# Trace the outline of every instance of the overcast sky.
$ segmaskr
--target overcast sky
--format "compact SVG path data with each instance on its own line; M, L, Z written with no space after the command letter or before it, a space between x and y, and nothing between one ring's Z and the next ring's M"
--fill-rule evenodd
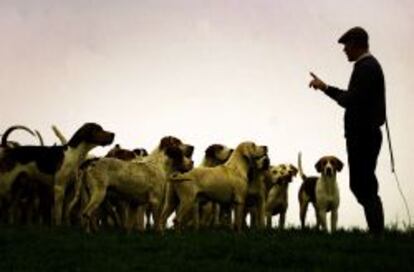
M388 113L395 152L397 172L411 208L414 213L414 186L411 169L413 160L414 134L413 120L414 86L414 2L410 0L387 1L383 0L337 1L321 0L307 1L257 0L253 1L219 0L112 1L106 0L36 1L0 0L0 132L15 124L22 124L41 132L48 145L58 142L49 126L56 124L68 138L85 122L95 122L116 133L115 142L126 148L144 147L151 151L164 135L174 135L195 146L194 163L200 163L206 147L214 142L234 147L241 141L250 140L269 146L272 163L292 162L296 164L298 151L302 151L305 174L315 174L314 164L323 155L332 154L347 162L343 132L343 109L323 94L309 89L309 71L313 71L328 83L343 88L347 86L352 68L337 40L348 28L359 25L369 31L371 51L382 64L386 80ZM377 168L387 224L407 222L404 206L391 173L387 143L385 136ZM341 193L339 225L343 227L365 227L363 212L349 190L348 171L347 166L338 176ZM298 177L291 186L287 224L299 225L297 193L301 182ZM17 132L10 137L28 144L38 143L23 132ZM102 156L109 148L96 148L92 153ZM308 217L314 222L313 212Z

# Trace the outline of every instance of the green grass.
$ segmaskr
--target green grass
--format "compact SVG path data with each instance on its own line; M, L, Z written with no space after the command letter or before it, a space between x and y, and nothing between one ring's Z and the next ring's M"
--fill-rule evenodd
M358 230L342 231L331 235L318 232L292 229L284 231L247 231L241 234L236 234L224 230L177 233L168 232L163 235L152 233L138 233L128 234L116 231L102 231L92 235L72 228L23 227L0 226L0 271L169 271L273 271L277 270L292 271L414 271L414 233L410 231L402 232L390 229L381 239L376 239Z

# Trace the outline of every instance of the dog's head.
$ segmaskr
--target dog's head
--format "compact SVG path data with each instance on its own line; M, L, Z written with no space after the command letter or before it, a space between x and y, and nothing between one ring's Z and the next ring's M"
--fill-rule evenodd
M184 144L181 140L173 136L166 136L162 138L159 145L159 149L162 151L164 151L171 147L178 147L182 150L184 154L187 158L191 158L193 154L194 150L194 146L188 144Z
M106 131L99 125L95 123L86 123L80 128L76 131L73 137L69 140L68 145L71 147L76 147L82 143L90 144L100 146L104 146L108 145L112 143L114 139L114 133Z
M180 147L174 146L173 147L169 147L165 150L165 154L166 154L170 161L170 165L172 172L186 172L192 169L193 167L193 163L192 159L187 157L186 155Z
M257 176L258 176L263 173L265 173L269 170L270 164L270 160L268 156L267 155L257 158L253 159L252 163L249 168L248 174L248 178L249 182L253 182Z
M137 149L133 149L133 151L137 157L141 157L140 158L148 156L148 153L146 149L142 148L135 148Z
M129 161L134 159L137 157L135 153L132 151L125 149L121 148L119 144L116 144L106 155L105 157L109 157L116 158L126 161Z
M320 158L316 164L315 165L317 172L327 176L334 176L336 173L341 171L343 167L343 162L336 157L334 156L325 156L321 158Z
M291 182L292 182L293 178L297 175L298 171L298 170L294 165L290 164L280 164L276 166L271 166L268 172L269 177L268 178L271 184L286 185Z
M205 159L207 166L213 167L222 164L228 160L231 155L233 151L233 149L231 149L221 144L211 144L205 151Z
M247 142L243 142L238 145L235 151L236 153L240 153L243 157L247 159L250 164L250 165L254 164L254 160L262 157L267 155L268 150L267 146L260 146L255 144L254 142L246 141Z

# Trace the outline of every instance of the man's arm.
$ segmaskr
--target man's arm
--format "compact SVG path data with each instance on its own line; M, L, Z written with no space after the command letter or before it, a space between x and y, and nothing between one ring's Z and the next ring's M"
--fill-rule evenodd
M313 73L311 73L312 78L313 78L309 85L309 86L322 91L327 95L334 100L341 106L345 108L349 105L354 103L356 99L359 100L362 93L361 90L367 90L369 85L369 81L370 73L365 69L357 69L353 73L349 90L342 90L336 87L330 86L325 83L320 79Z

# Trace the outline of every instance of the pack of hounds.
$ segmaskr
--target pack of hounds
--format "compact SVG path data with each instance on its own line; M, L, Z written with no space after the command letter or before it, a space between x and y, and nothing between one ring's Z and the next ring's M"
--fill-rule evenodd
M192 158L194 147L173 136L164 136L150 154L143 147L132 150L122 149L118 143L104 157L94 157L88 153L97 146L107 146L113 144L115 135L95 123L86 123L79 128L69 140L55 127L51 127L62 144L50 146L44 144L40 133L20 125L9 127L2 135L0 150L0 219L3 224L36 224L81 226L86 232L94 232L107 227L143 231L151 229L161 232L170 227L178 231L191 229L224 227L239 232L247 228L272 228L272 216L279 216L278 228L284 229L288 205L288 186L298 174L302 180L298 195L300 210L299 214L302 228L306 228L306 216L309 203L315 208L316 228L328 231L327 216L330 212L330 231L336 231L340 199L336 174L343 169L343 164L336 156L324 156L315 163L317 175L308 177L303 173L300 152L297 167L290 163L272 164L268 155L268 147L249 141L242 142L233 148L220 144L211 144L205 151L204 158L199 166L194 166ZM9 140L10 134L16 130L23 130L39 139L39 145L25 145Z

